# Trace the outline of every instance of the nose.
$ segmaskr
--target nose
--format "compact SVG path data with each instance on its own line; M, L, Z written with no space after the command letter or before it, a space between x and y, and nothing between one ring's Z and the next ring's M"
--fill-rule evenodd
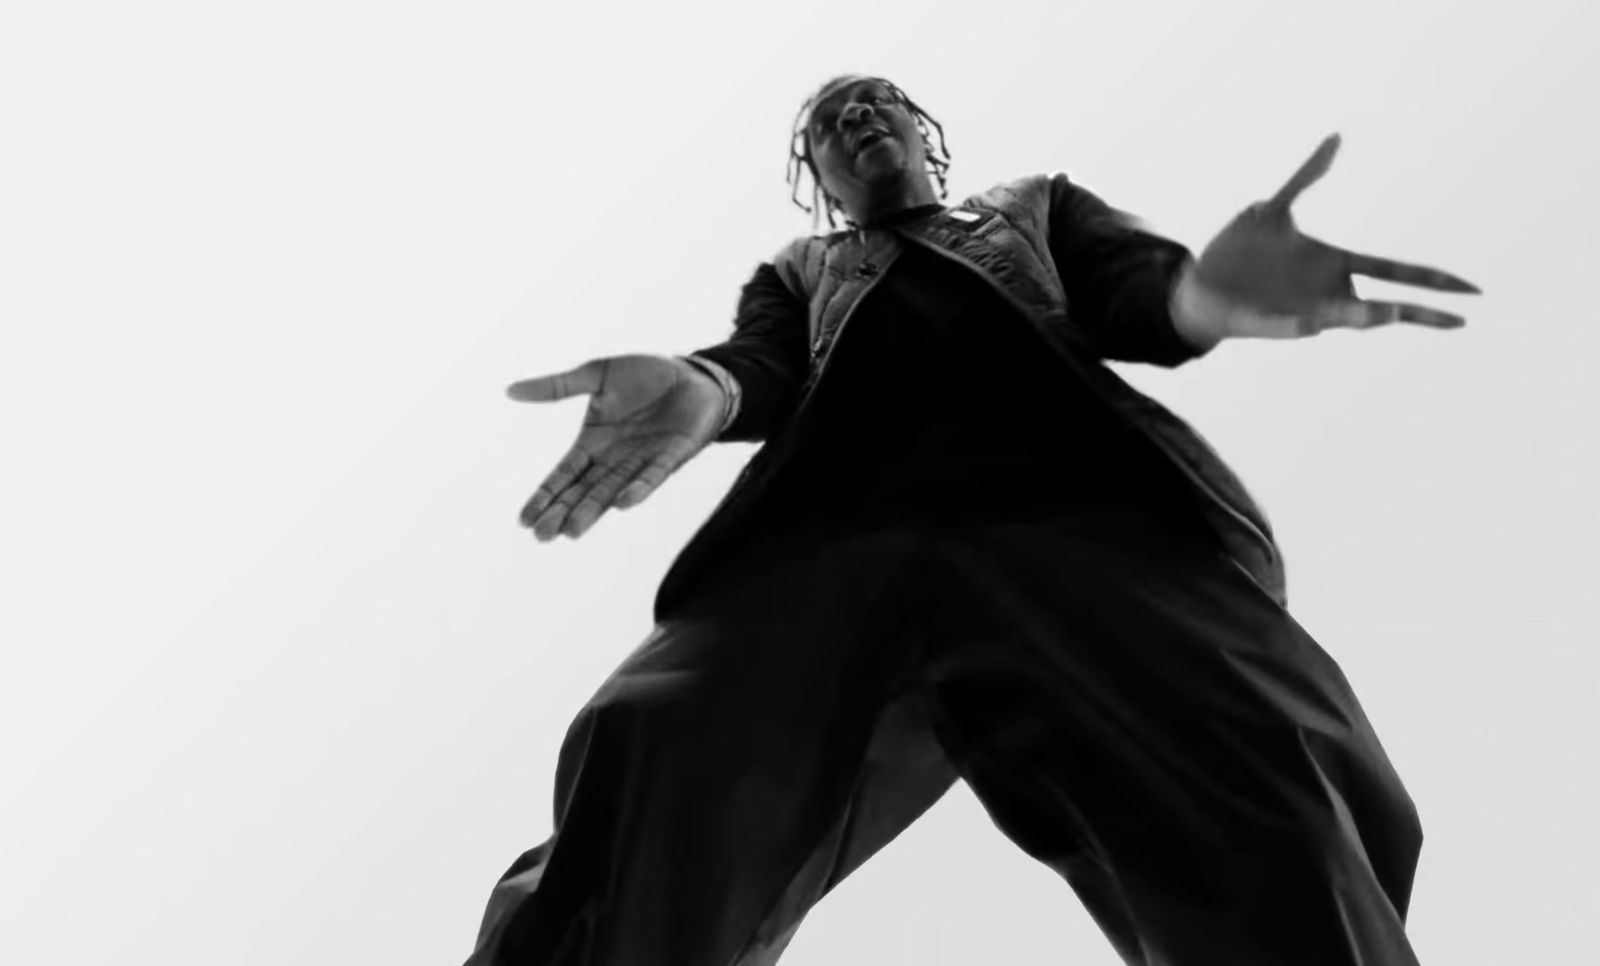
M870 104L859 101L852 101L844 107L839 116L839 124L842 128L853 127L858 125L874 114L873 110Z

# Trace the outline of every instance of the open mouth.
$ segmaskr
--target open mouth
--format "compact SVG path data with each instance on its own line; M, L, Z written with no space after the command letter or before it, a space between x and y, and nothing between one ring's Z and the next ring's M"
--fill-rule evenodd
M857 139L854 146L854 153L858 155L863 153L874 145L889 138L887 130L879 128L865 130Z

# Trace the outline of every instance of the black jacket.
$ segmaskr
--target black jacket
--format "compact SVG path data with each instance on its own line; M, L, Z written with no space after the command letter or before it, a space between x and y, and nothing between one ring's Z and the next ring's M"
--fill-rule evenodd
M1168 300L1178 273L1191 256L1182 245L1148 232L1061 174L1020 179L906 223L797 239L756 271L741 293L731 338L693 353L722 365L741 383L741 408L718 439L766 443L669 571L656 598L658 615L680 596L775 473L781 472L788 441L827 369L831 347L856 306L907 244L920 244L976 272L1041 330L1063 363L1063 376L1082 389L1086 399L1146 434L1199 489L1211 523L1236 561L1281 601L1287 602L1282 562L1267 519L1232 471L1190 426L1117 376L1102 362L1112 360L1176 366L1204 354L1181 338L1171 322Z

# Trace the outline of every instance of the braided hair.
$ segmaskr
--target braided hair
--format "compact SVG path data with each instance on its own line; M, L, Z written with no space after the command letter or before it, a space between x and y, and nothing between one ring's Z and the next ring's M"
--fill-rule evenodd
M941 124L887 79L872 76L842 75L826 82L802 104L793 124L786 182L791 186L791 201L813 217L813 229L817 224L819 210L825 212L830 229L837 228L836 214L843 216L847 224L854 224L844 212L839 201L823 188L820 176L810 150L810 119L816 104L824 94L844 82L874 81L883 85L893 99L904 106L912 116L923 139L929 172L938 183L940 200L947 197L946 174L950 164L950 156ZM808 170L813 184L811 206L799 200L801 170ZM932 136L936 131L939 145L934 148Z

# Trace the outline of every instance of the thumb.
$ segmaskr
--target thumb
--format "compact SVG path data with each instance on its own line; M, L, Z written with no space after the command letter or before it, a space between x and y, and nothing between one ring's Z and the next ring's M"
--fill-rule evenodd
M1337 132L1326 137L1313 152L1270 199L1269 204L1280 209L1287 209L1307 187L1319 180L1327 173L1341 144L1341 137Z
M595 393L603 387L606 368L606 360L592 360L573 369L563 372L517 381L506 388L507 395L513 400L521 402L545 402L558 400L581 394Z

